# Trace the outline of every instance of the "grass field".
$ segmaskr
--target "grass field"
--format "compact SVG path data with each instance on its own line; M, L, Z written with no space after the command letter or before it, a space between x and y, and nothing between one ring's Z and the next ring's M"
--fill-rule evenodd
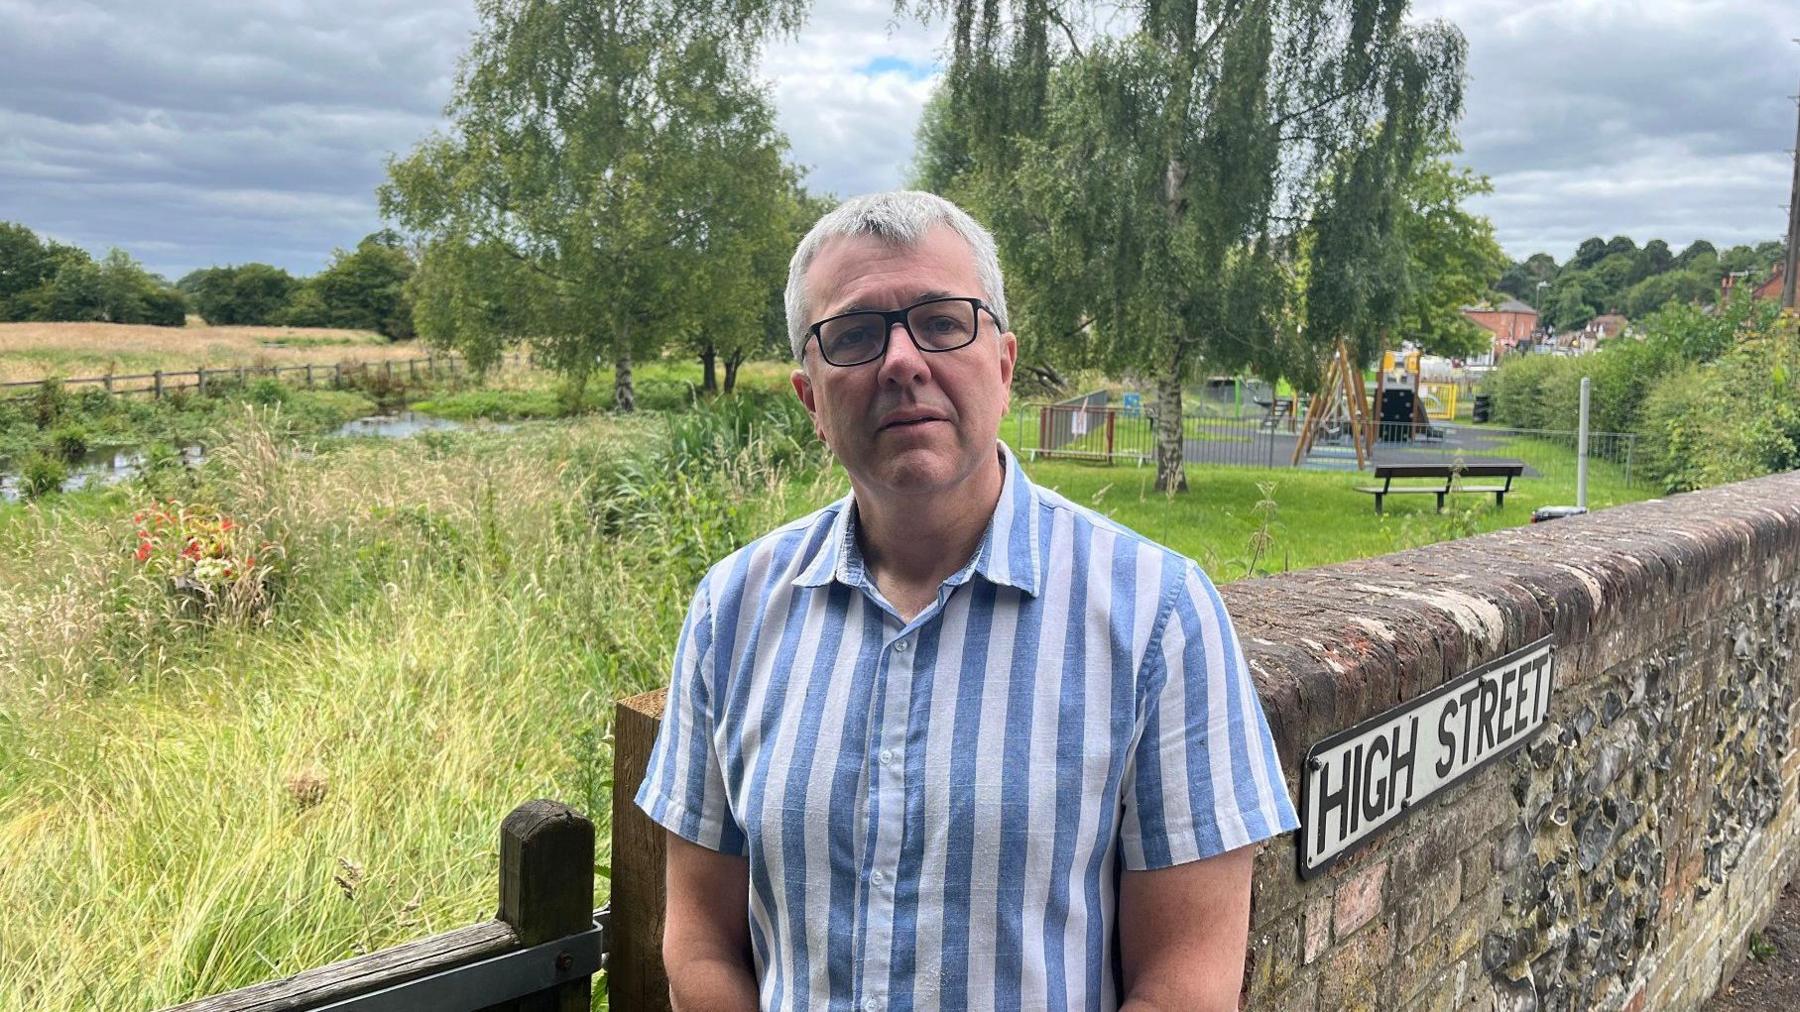
M0 1008L134 1010L169 1005L480 920L494 909L495 830L508 809L533 796L559 797L595 816L607 856L611 700L662 683L687 599L703 568L746 539L842 494L843 476L823 462L806 420L784 391L785 366L747 370L746 387L765 392L700 410L526 423L510 431L431 432L408 442L330 441L296 454L267 415L236 414L202 474L159 472L146 484L0 507L0 855ZM1526 520L1533 504L1573 501L1558 447L1519 445L1518 453L1550 476L1525 482L1503 511L1474 495L1440 518L1424 503L1399 501L1380 519L1350 474L1190 468L1191 492L1171 499L1153 491L1151 468L1044 462L1030 466L1034 478L1200 560L1222 581L1383 552ZM224 510L278 563L267 610L209 614L134 557L136 512L167 495ZM691 362L647 364L639 378L683 390L699 376ZM1594 505L1640 497L1602 464L1594 469ZM548 381L529 378L494 392L497 404L543 396Z
M416 342L393 343L372 332L316 328L191 326L183 328L101 323L0 323L0 382L35 380L50 376L81 377L223 367L369 361L422 357L426 350Z

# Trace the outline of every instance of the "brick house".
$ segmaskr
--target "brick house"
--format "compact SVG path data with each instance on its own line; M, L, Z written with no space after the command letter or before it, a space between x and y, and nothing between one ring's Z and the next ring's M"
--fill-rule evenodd
M1539 319L1537 311L1527 304L1517 299L1508 299L1497 305L1468 306L1461 309L1466 318L1494 334L1493 350L1496 355L1514 349L1519 342L1531 340Z

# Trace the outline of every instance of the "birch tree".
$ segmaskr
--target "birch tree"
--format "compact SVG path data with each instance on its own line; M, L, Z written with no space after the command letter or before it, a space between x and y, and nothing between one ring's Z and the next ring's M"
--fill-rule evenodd
M613 365L615 408L633 409L632 365L683 334L703 311L732 311L711 289L721 274L707 262L718 250L756 242L751 232L782 220L763 205L784 200L793 178L768 100L751 73L763 40L797 25L803 9L799 0L699 0L644 4L621 0L477 0L480 27L463 59L447 114L451 125L389 165L389 181L380 191L383 213L420 238L424 251L415 291L421 335L464 352L474 364L492 363L510 342L529 337L538 360L583 384L599 364Z
M1059 0L901 0L901 6L951 22L945 103L928 118L917 170L978 210L998 234L1014 289L1008 291L1028 354L1034 341L1058 341L1056 353L1113 371L1150 377L1156 394L1158 488L1184 489L1181 386L1203 368L1306 377L1317 373L1320 351L1350 330L1360 333L1400 301L1367 305L1377 285L1364 284L1395 216L1389 193L1431 137L1454 120L1460 103L1465 47L1459 32L1444 23L1409 25L1405 0L1141 0L1102 6ZM1320 262L1307 262L1301 239L1310 229Z

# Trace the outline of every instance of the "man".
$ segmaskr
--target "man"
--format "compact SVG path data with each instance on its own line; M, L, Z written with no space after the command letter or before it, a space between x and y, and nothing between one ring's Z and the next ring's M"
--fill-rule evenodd
M1217 592L1193 563L1031 483L998 438L1017 355L992 237L957 207L931 194L898 192L856 198L821 218L793 255L786 296L797 393L852 483L850 497L755 541L714 567L698 588L680 640L666 715L637 803L669 831L664 955L676 1009L1235 1009L1246 942L1252 844L1297 826L1258 700Z

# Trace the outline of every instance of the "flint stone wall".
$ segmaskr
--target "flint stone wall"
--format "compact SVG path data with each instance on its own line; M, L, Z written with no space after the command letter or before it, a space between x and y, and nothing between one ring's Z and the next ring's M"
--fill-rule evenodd
M1727 978L1800 859L1800 759L1794 728L1800 696L1800 471L1348 564L1224 587L1298 802L1298 772L1309 746L1549 633L1557 643L1555 696L1546 726L1523 748L1435 798L1317 879L1299 880L1291 835L1258 856L1244 1003L1253 1010L1412 1009L1693 1010Z

